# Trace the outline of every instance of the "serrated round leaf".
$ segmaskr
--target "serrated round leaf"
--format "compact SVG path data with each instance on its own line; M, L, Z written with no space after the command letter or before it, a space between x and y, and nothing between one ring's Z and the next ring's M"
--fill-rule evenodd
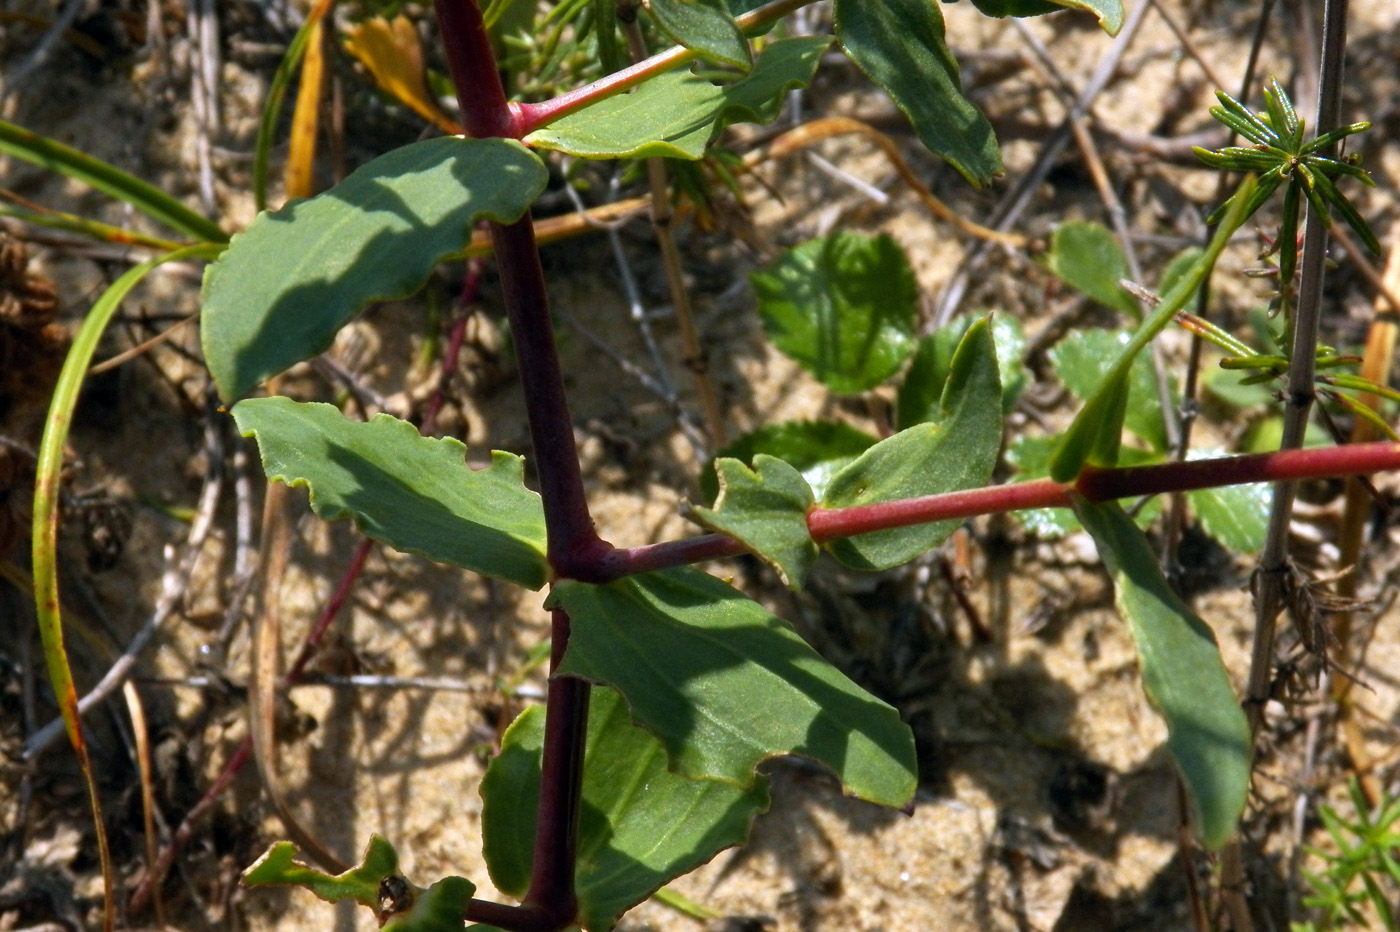
M764 327L776 347L796 361L834 392L858 393L877 386L894 374L913 349L918 303L918 286L903 250L893 238L844 232L810 241L786 252L766 269L750 273Z
M1092 397L1131 340L1131 333L1091 328L1071 333L1050 350L1049 356L1057 374L1068 389L1081 399ZM1122 424L1143 440L1154 450L1165 452L1167 448L1166 431L1155 374L1149 353L1141 353L1131 363L1128 385L1128 397Z
M764 454L757 454L752 471L738 460L723 458L716 463L721 489L714 508L692 507L689 515L708 529L728 535L742 542L778 572L784 584L795 590L800 589L820 551L807 528L807 513L816 503L813 491L796 468L781 460Z
M1251 771L1252 735L1225 670L1213 632L1175 593L1164 578L1146 538L1116 503L1092 504L1080 500L1075 509L1081 523L1092 536L1114 582L1115 600L1120 615L1129 624L1137 649L1145 694L1166 721L1168 729L1167 749L1181 773L1194 812L1193 825L1206 848L1219 849L1234 832L1247 797Z
M523 485L523 460L513 454L493 451L489 468L477 470L465 464L466 447L456 440L424 438L411 424L382 414L367 422L349 421L333 405L295 402L283 397L246 399L232 408L240 432L257 437L265 473L271 479L309 487L312 510L327 520L351 516L366 535L407 552L538 590L548 578L543 510L538 496Z
M1134 318L1141 317L1141 310L1132 296L1118 282L1129 277L1127 261L1113 233L1100 224L1086 221L1068 221L1059 225L1052 235L1050 249L1047 258L1050 270L1067 284L1101 304L1121 311Z
M988 484L999 454L1002 435L1001 390L996 357L986 318L970 327L953 358L937 421L917 424L874 445L834 477L823 496L822 507L834 509L961 490ZM905 563L942 542L958 526L958 520L874 532L829 542L827 549L844 563L856 569L881 570Z
M830 766L851 794L884 805L902 806L914 792L917 774L912 735L893 708L866 693L814 652L787 624L719 580L687 567L595 585L568 580L557 582L547 604L567 610L574 626L560 672L613 686L625 696L633 719L657 737L666 749L672 771L694 778L720 780L745 788L755 784L754 767L769 757L796 753Z
M421 287L436 264L465 246L474 223L482 217L508 223L518 219L543 189L548 175L540 160L513 140L444 137L411 144L374 159L327 192L308 200L294 201L277 212L260 214L205 273L201 327L205 357L223 399L233 401L269 376L327 349L341 326L370 302L406 297Z
M650 0L647 7L661 30L676 43L699 53L708 60L733 66L745 71L752 67L753 59L749 44L723 0Z
M718 452L717 458L726 457L750 464L759 452L781 459L797 468L818 499L822 496L831 476L877 442L876 438L843 423L832 421L795 421L766 425L737 438ZM707 469L701 471L700 484L703 500L713 502L719 490L714 471Z
M1272 499L1272 485L1265 483L1252 484L1195 490L1185 493L1205 532L1233 552L1244 554L1256 553L1262 549L1267 531ZM1191 451L1190 459L1202 459L1225 455L1223 450L1202 449Z
M526 136L528 145L592 159L659 157L699 159L724 127L737 122L767 123L776 118L787 90L806 86L830 40L826 37L804 37L777 41L767 46L749 74L733 84L716 85L684 69L662 74L638 86L632 92L611 97L562 118Z
M927 0L836 0L834 16L837 38L845 51L863 72L888 93L900 110L906 114L924 145L944 158L975 187L982 187L1004 171L994 132L984 115L962 94L958 66L946 43L944 23L938 3Z
M668 772L664 748L654 737L631 723L625 703L614 690L598 687L591 691L576 875L580 925L591 932L610 930L623 912L646 899L668 881L697 867L722 849L745 841L752 818L768 806L767 782L760 779L748 791L720 781L690 779ZM482 783L484 851L493 881L502 892L523 897L530 879L546 710L537 706L524 712L503 735L501 753L493 760Z

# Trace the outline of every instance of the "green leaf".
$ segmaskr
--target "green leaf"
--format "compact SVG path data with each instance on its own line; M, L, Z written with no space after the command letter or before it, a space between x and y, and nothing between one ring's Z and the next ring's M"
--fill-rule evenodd
M1141 318L1141 309L1131 295L1119 285L1119 281L1129 277L1126 259L1114 235L1101 224L1082 221L1068 221L1057 227L1053 234L1047 260L1051 271L1072 287L1103 305L1119 310L1134 318Z
M768 123L777 117L786 90L807 85L830 39L818 36L781 40L768 45L749 74L733 84L716 85L684 69L665 73L636 87L631 93L614 96L560 119L526 136L526 144L591 159L661 157L699 159L724 127L740 121Z
M964 489L987 484L997 460L1002 437L1001 388L989 321L985 318L969 328L953 357L937 420L912 426L876 444L834 477L822 499L823 508L848 507ZM955 520L864 534L831 542L827 546L831 553L850 567L880 571L906 562L941 543L961 523Z
M785 252L770 267L750 274L764 326L774 345L835 392L858 393L873 388L894 374L913 349L919 289L904 251L892 237L843 232L813 240Z
M388 841L376 834L371 837L361 864L339 875L330 875L294 862L295 846L287 842L276 843L243 874L243 883L248 886L277 885L301 886L331 904L349 898L374 911L382 929L398 932L460 932L467 906L477 887L465 878L451 876L438 881L425 890L411 884L399 874L397 853ZM386 901L381 882L392 877L401 881L399 901Z
M317 198L293 202L277 212L260 214L206 273L201 327L205 356L223 399L235 400L261 380L328 348L339 327L370 302L405 297L420 288L438 261L462 249L476 220L486 217L506 223L517 220L546 184L547 172L537 158L512 140L444 137L411 144L375 159Z
M798 469L818 499L823 495L831 476L876 443L876 438L843 423L831 421L800 421L766 425L739 437L718 452L718 457L730 457L750 464L758 453L764 453L783 460ZM718 492L718 485L714 473L704 469L699 477L703 500L713 502Z
M0 119L0 151L74 179L123 202L170 228L194 239L211 243L225 243L229 237L218 225L192 210L166 192L86 153Z
M830 767L852 795L885 805L902 806L917 787L913 737L894 709L863 691L813 651L786 623L717 579L688 567L625 578L602 586L566 580L557 582L546 605L567 610L574 626L560 672L618 688L628 702L633 720L656 736L666 748L672 771L688 777L721 780L747 789L755 784L754 768L765 759L789 753L809 757Z
M333 405L297 402L281 397L246 399L235 406L232 414L244 436L257 436L265 472L271 480L309 487L312 510L327 520L350 516L366 535L404 551L539 590L548 577L543 510L538 496L523 485L523 460L514 454L492 451L490 468L472 469L465 462L466 447L454 439L423 438L411 424L383 414L365 423L348 420Z
M819 551L807 528L807 512L816 504L813 491L797 469L782 460L763 454L757 454L752 471L737 459L721 458L716 463L721 491L713 509L695 507L689 508L689 515L708 529L728 535L742 542L778 572L784 584L795 590L800 590Z
M955 350L966 332L979 318L974 315L963 315L922 338L899 388L896 406L896 425L902 430L920 423L936 420L940 415L940 402ZM1022 358L1025 345L1023 330L1015 318L1005 314L992 317L991 325L1002 391L1001 407L1003 415L1008 414L1029 380Z
M329 903L350 899L371 909L378 909L380 883L384 878L399 875L398 856L392 845L380 835L373 834L359 865L339 875L331 875L295 862L296 847L289 842L277 842L243 873L242 881L246 886L285 885L301 886Z
M747 790L722 781L690 779L668 772L665 750L653 736L631 724L626 705L616 691L599 687L591 691L585 758L576 873L580 925L591 932L611 929L623 912L648 898L665 883L699 866L721 850L745 842L752 818L769 806L766 780L760 778ZM526 710L504 733L501 750L482 781L484 851L494 884L507 895L524 896L530 882L546 709L537 706Z
M1125 413L1129 371L1138 353L1174 319L1175 315L1192 297L1213 268L1216 260L1245 218L1243 208L1253 195L1255 187L1252 177L1246 177L1233 198L1227 215L1201 258L1164 296L1139 327L1095 392L1090 397L1060 441L1051 461L1050 475L1056 482L1067 482L1076 478L1086 463L1105 468L1116 465Z
M962 94L957 63L946 44L944 23L938 3L926 0L836 0L834 13L837 38L846 52L863 72L886 91L911 122L924 145L947 160L975 187L982 187L1004 171L993 129L979 110Z
M748 72L753 66L752 52L746 38L734 20L723 0L650 0L647 6L660 29L676 43L701 54L707 60L733 66Z
M416 891L412 904L407 910L394 913L381 927L382 932L462 932L467 908L476 890L475 884L459 876L449 876L434 883L425 891Z
M1114 582L1117 609L1131 629L1137 648L1145 694L1167 722L1167 750L1179 769L1192 804L1194 828L1207 849L1218 850L1234 832L1245 803L1250 779L1252 737L1209 627L1196 616L1165 581L1147 539L1117 504L1078 502L1075 511L1093 538Z
M1091 398L1132 338L1128 332L1092 329L1074 332L1058 343L1049 354L1056 373L1072 393L1081 398ZM1129 369L1127 404L1122 423L1155 450L1163 453L1167 448L1167 438L1156 378L1149 355L1143 354L1135 358Z
M985 15L1001 18L1009 16L1021 18L1041 15L1063 9L1077 9L1086 11L1095 15L1104 31L1111 36L1116 36L1121 29L1124 15L1121 0L973 0L975 6Z
M1245 554L1256 553L1263 547L1272 500L1272 486L1266 482L1196 490L1185 493L1205 532L1233 552ZM1225 451L1217 449L1191 450L1190 459L1212 458L1225 455Z

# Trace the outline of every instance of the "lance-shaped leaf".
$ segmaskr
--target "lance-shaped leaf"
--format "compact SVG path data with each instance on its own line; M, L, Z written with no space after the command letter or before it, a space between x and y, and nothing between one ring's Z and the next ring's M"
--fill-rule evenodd
M1079 398L1092 398L1106 376L1112 369L1123 349L1131 340L1131 334L1126 331L1090 329L1074 332L1056 344L1049 354L1056 373L1068 389ZM1131 365L1125 387L1127 400L1122 424L1147 443L1154 450L1164 453L1167 449L1167 437L1156 377L1149 354L1140 354Z
M797 469L780 459L763 454L757 454L752 471L737 459L721 458L716 464L720 489L714 508L691 507L688 515L711 530L726 534L744 543L778 572L784 584L795 590L800 589L819 551L808 530L807 513L815 504L814 492Z
M283 397L245 399L234 407L233 415L242 433L257 437L265 473L270 479L309 487L312 510L327 520L351 516L366 535L408 552L536 589L547 580L543 510L538 496L523 485L523 459L509 453L493 451L489 468L473 470L465 461L466 447L456 440L423 437L411 424L383 414L365 423L348 420L333 405L295 402Z
M648 898L667 882L699 866L721 850L745 841L752 818L768 807L767 781L760 779L748 790L720 781L690 779L668 772L665 750L654 737L631 723L625 703L613 689L593 688L590 703L575 878L581 926L591 932L610 930L624 911ZM484 852L494 884L504 893L523 897L530 881L544 733L545 708L536 706L526 710L503 734L501 752L492 762L481 784Z
M369 302L407 297L423 285L436 263L465 246L473 224L483 218L513 223L546 185L547 173L537 158L513 140L444 137L407 145L374 160L325 193L258 216L206 273L201 327L206 360L223 399L234 400L263 379L328 348L338 329Z
M752 53L747 40L730 13L724 0L650 0L647 6L658 26L676 43L699 53L706 59L748 71L753 65Z
M767 268L751 274L764 327L776 347L796 361L834 392L858 393L879 385L896 371L913 348L919 289L905 253L894 238L844 232L809 241L786 252Z
M970 327L954 355L936 419L907 428L873 446L832 478L821 503L824 508L848 507L959 490L987 484L1000 451L1002 398L997 359L987 318ZM827 547L843 563L858 569L881 570L905 563L942 542L957 527L958 521L941 522L874 532L831 542Z
M920 423L940 420L942 416L941 401L956 350L966 332L979 318L973 315L964 315L951 321L921 339L901 382L896 400L896 426L902 430ZM1003 415L1009 413L1028 382L1027 371L1023 359L1026 342L1021 326L1014 317L1005 314L992 317L991 323L1002 391L1001 407Z
M1245 220L1243 207L1252 197L1255 187L1252 177L1246 177L1232 200L1228 214L1200 259L1174 283L1124 347L1094 393L1090 396L1070 427L1062 436L1050 462L1050 477L1058 482L1068 482L1075 478L1086 464L1103 467L1116 466L1125 414L1130 370L1138 353L1174 319L1175 315L1195 293L1211 271L1230 238Z
M248 886L279 885L301 886L331 904L350 898L373 911L382 929L394 932L458 932L462 927L467 906L477 887L462 877L450 876L437 881L425 890L410 883L399 874L397 853L390 843L377 834L372 837L360 864L339 875L330 875L295 862L296 847L286 841L275 844L243 874L243 883Z
M885 90L910 121L925 146L947 160L974 186L982 187L1004 170L993 130L981 112L962 94L957 63L946 44L944 23L938 3L925 0L836 0L834 17L837 37L844 50L864 73Z
M1216 850L1233 834L1246 799L1250 776L1252 739L1249 726L1236 698L1212 631L1174 592L1163 577L1146 537L1116 503L1094 504L1078 502L1075 510L1082 524L1092 536L1114 582L1116 604L1120 615L1130 626L1137 649L1145 694L1167 722L1168 732L1167 749L1180 771L1194 810L1193 824L1204 845Z
M719 580L688 567L634 576L601 586L566 580L557 583L547 604L567 610L574 626L560 672L616 687L627 700L633 720L654 734L666 749L672 770L688 777L718 779L746 788L755 784L754 768L767 757L796 753L830 766L851 794L884 805L903 806L916 788L916 768L912 735L893 708L866 693L818 655L786 623Z
M551 149L586 158L674 157L697 160L724 127L742 121L766 123L776 118L786 91L807 85L830 39L826 37L805 37L776 41L766 48L747 77L732 84L716 85L684 69L665 73L638 86L631 93L614 96L554 122L526 137L525 142L538 148Z

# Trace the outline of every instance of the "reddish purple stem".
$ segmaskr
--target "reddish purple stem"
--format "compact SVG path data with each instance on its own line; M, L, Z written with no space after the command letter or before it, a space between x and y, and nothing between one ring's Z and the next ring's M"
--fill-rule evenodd
M939 521L1034 508L1071 507L1075 494L1093 502L1251 483L1370 474L1400 468L1400 443L1381 442L1190 461L1149 466L1107 469L1086 469L1074 483L1061 484L1045 479L844 508L814 509L807 516L808 530L817 543L865 533ZM687 539L629 548L616 548L602 557L589 578L600 581L748 552L744 544L729 537L713 534Z

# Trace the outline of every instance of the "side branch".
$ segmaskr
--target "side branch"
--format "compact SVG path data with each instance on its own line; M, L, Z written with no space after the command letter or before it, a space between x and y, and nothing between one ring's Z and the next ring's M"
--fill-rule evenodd
M893 528L1032 508L1071 507L1075 495L1094 502L1249 483L1359 475L1400 469L1400 442L1379 442L1162 464L1154 466L1084 470L1075 482L1062 484L1045 479L837 509L813 509L808 515L808 529L817 543ZM684 540L613 550L604 555L587 578L600 582L645 572L746 553L746 548L734 539L715 533Z

